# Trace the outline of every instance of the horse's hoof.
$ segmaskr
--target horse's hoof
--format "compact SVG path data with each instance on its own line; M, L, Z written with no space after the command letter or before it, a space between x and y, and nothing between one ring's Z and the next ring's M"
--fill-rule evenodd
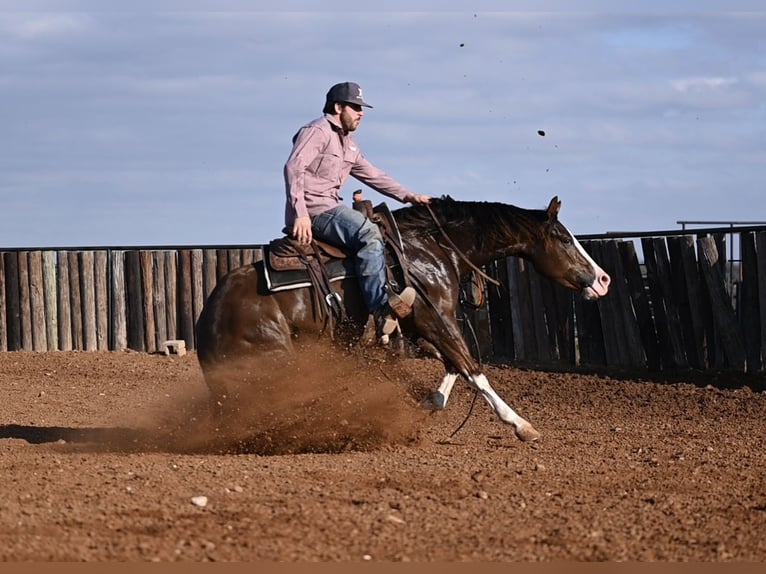
M443 410L446 405L443 394L437 391L436 391L424 399L420 403L421 407L430 410Z
M533 428L531 424L527 423L515 428L515 433L518 439L525 442L532 442L537 441L541 437L540 433Z

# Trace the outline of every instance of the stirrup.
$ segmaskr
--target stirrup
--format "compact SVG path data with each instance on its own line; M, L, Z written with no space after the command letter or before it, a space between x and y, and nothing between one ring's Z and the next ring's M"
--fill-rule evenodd
M385 346L389 344L391 335L400 330L397 319L393 317L388 313L379 315L373 313L368 316L368 320L361 338L363 346L370 346L378 343Z
M382 320L380 328L381 335L386 336L390 335L397 329L398 325L398 320L390 315L386 315Z
M378 343L383 346L388 346L391 340L391 336L395 333L401 334L400 327L397 318L387 313L382 319L382 322L380 332L378 339Z
M388 304L394 314L397 318L402 319L408 316L412 313L412 306L416 298L416 293L415 289L409 286L402 290L402 292L397 294L395 291L388 286L386 286L386 291L388 295Z

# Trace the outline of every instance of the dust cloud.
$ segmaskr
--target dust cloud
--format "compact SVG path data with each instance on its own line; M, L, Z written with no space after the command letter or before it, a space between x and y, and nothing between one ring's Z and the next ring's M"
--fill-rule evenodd
M389 445L418 443L429 413L418 406L409 374L397 364L397 358L392 353L376 349L349 350L318 343L304 346L295 355L266 357L244 360L218 367L212 375L226 390L226 398L214 407L210 393L182 398L174 397L173 402L139 424L139 428L122 435L111 447L122 450L151 450L169 452L273 455L373 450Z

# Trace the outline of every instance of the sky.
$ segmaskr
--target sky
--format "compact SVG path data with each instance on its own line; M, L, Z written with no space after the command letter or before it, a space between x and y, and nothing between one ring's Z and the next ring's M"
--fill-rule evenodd
M263 244L282 233L285 196L283 170L295 131L320 115L328 88L339 81L357 81L374 108L366 111L355 137L366 158L416 193L544 209L554 195L562 200L560 219L575 234L678 229L680 221L766 221L766 11L753 2L467 2L386 2L386 11L340 1L329 11L320 2L121 2L107 10L102 2L0 1L0 248L90 246L195 246ZM342 189L346 202L359 187L370 200L401 206L351 178Z

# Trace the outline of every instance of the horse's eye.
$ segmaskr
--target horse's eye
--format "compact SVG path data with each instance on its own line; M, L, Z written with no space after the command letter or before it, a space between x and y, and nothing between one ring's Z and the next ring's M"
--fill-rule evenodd
M571 236L569 234L558 231L556 235L561 243L566 246L571 246L573 243Z

